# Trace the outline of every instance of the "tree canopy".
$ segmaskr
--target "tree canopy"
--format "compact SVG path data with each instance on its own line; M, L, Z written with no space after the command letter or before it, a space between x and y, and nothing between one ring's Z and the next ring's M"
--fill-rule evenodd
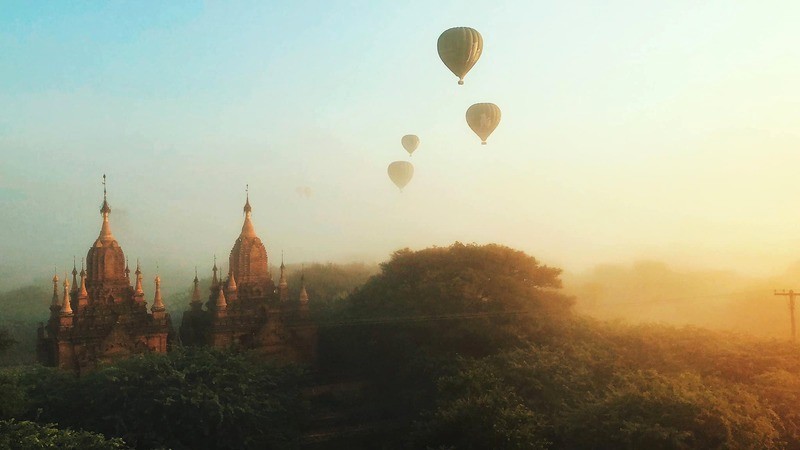
M67 429L60 429L52 424L42 425L27 421L0 420L0 448L20 450L38 450L53 449L76 450L102 450L129 449L122 440L117 438L107 439L100 434L83 431L78 431Z
M188 350L179 349L166 355L147 355L124 360L80 378L49 370L35 371L22 381L28 396L28 414L38 419L119 437L137 448L209 449L224 448L284 448L298 438L298 431L304 422L305 406L299 391L304 375L300 369L289 366L280 367L260 361L252 355L198 349Z
M654 449L733 448L800 449L800 349L793 344L701 329L601 322L572 313L572 299L558 292L560 272L519 251L498 245L455 245L397 252L357 290L349 283L367 274L356 270L350 281L340 280L335 267L320 266L317 279L330 274L330 285L314 287L335 306L316 316L320 326L319 359L312 376L297 367L276 367L253 354L180 348L167 355L144 355L103 367L81 378L41 367L0 370L0 422L1 433L41 440L86 437L86 449L105 436L119 438L134 448L296 448L341 427L360 429L337 448L534 449Z
M456 243L448 247L435 247L417 251L406 249L395 252L389 261L382 264L380 273L370 279L349 298L348 319L391 328L403 340L396 344L435 354L487 354L509 345L517 345L535 334L535 330L568 317L573 300L558 293L561 283L558 277L561 271L541 264L534 258L520 251L496 244L482 245Z

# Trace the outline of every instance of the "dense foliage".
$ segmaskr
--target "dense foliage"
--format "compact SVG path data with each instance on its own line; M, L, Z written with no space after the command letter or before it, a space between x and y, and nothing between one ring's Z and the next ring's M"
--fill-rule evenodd
M4 352L16 342L10 335L8 331L0 328L0 353Z
M4 449L27 450L52 449L77 450L102 450L129 449L121 439L107 439L101 435L89 432L59 429L53 425L41 425L28 421L17 421L12 419L7 421L0 420L0 448Z
M0 411L19 417L38 420L123 438L127 444L142 448L205 449L228 448L285 448L298 439L298 429L303 425L306 410L299 389L303 382L303 373L295 367L278 367L258 361L250 355L200 350L185 351L179 350L166 355L152 355L128 359L96 371L85 377L77 378L70 374L42 369L5 374L7 386L10 378L24 396L4 398Z
M653 449L716 448L800 448L798 415L791 405L800 397L800 352L792 345L693 328L676 329L664 326L630 326L597 322L570 314L571 300L552 290L559 287L558 270L539 265L535 259L506 247L456 244L450 247L396 252L379 273L349 298L350 319L363 325L340 331L335 341L352 350L345 360L374 380L373 399L397 414L399 431L392 438L411 448L534 449L540 448Z
M192 349L134 358L101 369L82 378L43 368L19 368L0 371L0 439L32 440L63 433L92 439L119 438L134 448L369 448L492 449L800 449L800 350L793 344L701 329L600 322L572 313L573 300L559 293L559 270L545 266L526 254L498 245L476 246L457 243L449 247L399 251L357 290L339 278L331 266L306 269L326 271L332 278L314 290L327 303L314 314L320 326L319 361L310 376L296 367L277 367L264 362L255 355ZM368 277L366 270L349 279Z
M454 354L485 355L507 347L518 346L540 333L543 321L551 324L568 318L572 301L554 290L560 287L559 270L541 265L533 258L522 252L498 245L478 246L457 243L447 248L436 247L414 252L407 249L394 253L389 261L381 265L381 271L348 298L347 320L378 325L379 330L393 330L375 338L384 338L379 345L391 346L393 350L402 351L399 347L430 356L449 356ZM384 353L385 348L379 348L379 353Z

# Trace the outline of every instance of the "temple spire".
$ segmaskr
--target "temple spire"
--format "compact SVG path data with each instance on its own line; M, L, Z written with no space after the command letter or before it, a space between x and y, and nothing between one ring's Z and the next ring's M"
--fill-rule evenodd
M51 304L51 308L60 306L60 303L58 291L58 285L59 279L56 273L54 276L52 279L53 285L53 294Z
M159 275L157 274L154 279L155 285L154 303L151 309L154 312L163 311L166 309L164 305L160 288L161 280Z
M216 302L216 306L217 310L223 310L227 309L227 302L225 296L223 287L223 283L219 283L219 287L218 296Z
M199 281L197 273L197 267L195 267L195 276L193 282L193 287L192 298L191 303L195 304L199 304L201 301L201 295L199 287Z
M78 274L76 266L76 258L77 257L73 256L73 260L72 281L72 291L73 295L77 295L78 289L77 276Z
M217 275L218 267L217 269L216 260L216 255L214 255L214 262L212 270L213 274L212 279L212 287L216 287L218 285L219 281Z
M130 283L130 272L129 263L127 257L126 258L126 262L125 271L124 269L125 276L128 281L129 285Z
M278 285L279 293L279 299L283 302L288 300L288 282L286 276L286 268L283 259L283 251L282 253L282 257L280 269L280 276Z
M135 273L136 277L135 295L140 296L144 295L143 289L142 278L142 273L140 269L140 264L138 258L137 261L137 265Z
M84 268L84 262L82 259L82 267L80 273L80 280L81 278L80 284L79 295L78 293L79 298L86 298L88 297L88 293L86 289L86 272Z
M301 303L301 306L308 303L309 299L306 289L304 276L304 272L302 275L301 273L301 288L299 296L299 299Z
M237 286L232 268L231 267L229 275L228 288L231 291L235 291L237 290Z
M103 178L103 182L104 200L100 211L103 218L103 221L100 234L98 241L106 241L115 240L111 232L109 221L109 217L111 209L107 201L106 176L104 173Z
M246 184L246 202L242 211L246 214L251 212L252 208L249 202L249 184Z
M251 217L252 208L249 202L249 185L247 185L246 193L246 202L243 209L245 216L245 218L240 236L241 237L256 237L255 229L252 222Z
M61 312L61 314L65 316L72 315L73 313L71 306L70 295L70 284L65 272L64 289L63 293L64 297Z
M284 263L284 255L282 250L281 256L280 275L279 282L279 286L282 287L288 286L288 283L286 277L286 267Z

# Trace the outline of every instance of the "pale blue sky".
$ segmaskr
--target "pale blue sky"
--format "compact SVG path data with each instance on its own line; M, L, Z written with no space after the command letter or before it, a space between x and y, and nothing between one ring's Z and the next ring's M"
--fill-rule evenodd
M498 242L525 250L547 263L578 271L599 263L651 258L679 264L770 273L800 258L800 213L796 175L800 158L800 3L789 1L614 1L536 2L516 1L208 2L1 2L0 16L0 273L24 281L84 255L98 233L102 173L108 174L113 230L128 256L189 274L195 265L208 265L212 254L227 255L239 230L245 183L250 183L255 225L274 259L284 249L289 261L382 261L396 248L449 244L453 241ZM437 57L436 40L444 28L471 25L485 37L485 52L461 88ZM503 120L485 148L466 126L463 113L471 103L494 101L503 110ZM401 195L387 179L386 165L407 158L398 141L406 133L419 134L422 143L412 159L416 176ZM309 199L296 193L301 185L314 190Z

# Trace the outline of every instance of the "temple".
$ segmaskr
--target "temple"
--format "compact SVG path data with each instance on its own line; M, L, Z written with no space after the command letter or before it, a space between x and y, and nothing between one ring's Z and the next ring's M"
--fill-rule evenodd
M131 285L130 272L124 253L112 233L109 218L111 210L107 200L104 175L104 200L100 211L102 218L100 234L88 252L85 265L81 264L80 281L75 263L72 272L72 289L65 273L63 284L63 293L59 295L58 276L53 277L53 293L48 323L39 327L37 345L37 357L42 364L82 373L91 370L100 363L135 354L151 352L164 353L168 351L172 335L170 317L167 312L161 296L159 276L155 276L155 290L152 308L148 311L144 293L142 272L137 261L135 287Z
M215 261L212 270L212 281L207 301L203 305L197 276L195 276L190 310L184 313L180 330L180 337L183 345L208 346L219 348L236 348L253 350L273 359L291 362L309 363L315 359L317 330L309 317L308 296L303 282L297 299L290 299L285 265L281 261L278 285L273 282L269 269L266 247L257 235L251 218L252 210L248 193L244 207L244 221L240 235L236 240L230 253L227 277L218 269Z

